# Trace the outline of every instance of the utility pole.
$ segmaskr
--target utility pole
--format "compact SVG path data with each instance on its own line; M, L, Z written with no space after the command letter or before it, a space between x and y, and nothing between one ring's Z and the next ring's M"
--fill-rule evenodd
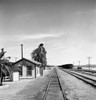
M75 63L76 62L73 62L73 66Z
M78 67L80 67L80 61L78 61Z
M74 69L75 66L75 62L72 63Z
M89 68L90 70L90 61L91 57L86 57L88 58L88 62Z

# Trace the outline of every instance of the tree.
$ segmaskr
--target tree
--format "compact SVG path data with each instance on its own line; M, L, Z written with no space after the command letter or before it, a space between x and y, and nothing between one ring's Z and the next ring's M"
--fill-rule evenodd
M44 47L43 48L44 43L43 45L42 43L38 46L39 47L34 50L33 51L31 54L32 59L33 59L41 63L41 67L45 68L45 67L47 63L46 54L47 53Z
M0 58L0 85L2 85L3 80L6 75L7 75L11 76L12 72L12 63L10 63L8 58L5 58L3 57L6 52L4 52L4 48L1 49Z

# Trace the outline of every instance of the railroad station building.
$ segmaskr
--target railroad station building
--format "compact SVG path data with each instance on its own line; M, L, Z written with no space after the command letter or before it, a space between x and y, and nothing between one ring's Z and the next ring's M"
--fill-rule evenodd
M39 76L40 76L40 65L42 65L38 62L34 60L31 60L24 58L21 59L15 62L13 68L14 66L13 70L14 68L14 72L19 72L19 76L22 78L26 78L31 77L35 78Z

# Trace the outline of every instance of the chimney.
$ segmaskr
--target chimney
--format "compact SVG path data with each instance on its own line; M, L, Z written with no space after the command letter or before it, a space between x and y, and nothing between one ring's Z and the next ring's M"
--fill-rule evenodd
M23 57L23 44L21 44L21 60Z

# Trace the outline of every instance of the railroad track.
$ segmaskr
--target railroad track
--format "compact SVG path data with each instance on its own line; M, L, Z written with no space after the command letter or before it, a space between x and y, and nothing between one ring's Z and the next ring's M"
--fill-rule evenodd
M77 72L88 75L96 77L96 71L95 73L93 72L89 72L81 70L80 71L78 70L71 70Z
M64 69L61 69L64 71L71 75L72 75L81 80L82 80L87 83L95 87L96 87L96 79L88 77L82 74L76 73L76 72Z
M89 72L79 71L74 71L77 72L88 75L96 77L96 73L95 75Z
M45 89L44 89L42 97L40 100L67 100L66 96L63 90L63 88L61 82L61 81L58 76L56 68L54 68L51 74L51 76L50 76Z

